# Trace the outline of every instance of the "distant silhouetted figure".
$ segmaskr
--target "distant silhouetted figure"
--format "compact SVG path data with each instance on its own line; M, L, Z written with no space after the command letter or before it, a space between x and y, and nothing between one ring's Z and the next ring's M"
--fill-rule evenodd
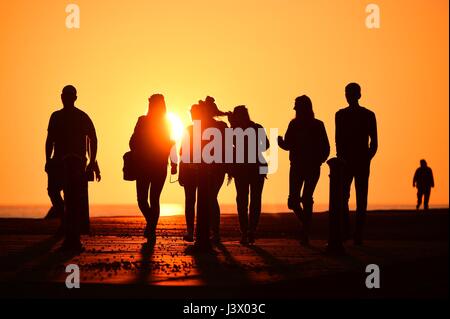
M292 209L303 224L303 229L301 233L301 243L308 244L310 226L312 218L313 208L313 197L314 191L320 176L320 167L328 158L330 151L330 146L325 127L322 121L315 119L311 100L308 96L304 95L296 98L294 109L296 112L296 117L290 122L284 138L278 136L278 143L281 148L290 152L289 156L290 160L289 192L288 205L289 209Z
M354 236L355 244L360 245L363 240L363 228L365 223L367 207L368 187L371 159L375 156L378 146L376 115L371 111L359 105L359 100L361 97L361 87L356 83L351 83L346 86L345 91L346 98L349 104L346 108L342 109L337 112L335 117L336 127L336 132L335 136L336 140L337 157L344 160L344 200L345 232L349 235L349 210L348 203L350 196L350 190L353 179L355 179L356 199L356 224Z
M262 193L265 180L266 174L261 172L260 167L268 165L260 153L267 150L270 145L263 127L251 120L247 108L243 105L234 108L233 113L228 116L232 129L238 128L242 129L242 134L243 144L237 144L236 137L234 142L235 152L241 152L243 156L242 164L237 162L237 156L234 157L234 163L231 167L230 175L234 178L237 195L236 198L241 234L241 244L255 243L255 235L261 211ZM254 133L254 139L251 146L248 133ZM249 204L249 194L250 196L250 207Z
M139 117L129 144L136 167L136 184L138 205L145 218L147 224L144 233L150 245L156 244L156 229L160 214L160 197L167 175L168 160L172 147L175 143L171 140L169 127L166 116L166 107L164 96L160 94L154 94L149 99L148 114L144 116ZM171 163L171 173L176 175L177 169L177 164L175 161Z
M417 204L416 209L419 209L422 203L422 198L424 198L424 209L428 211L429 205L429 201L431 190L434 186L434 179L432 169L428 166L426 161L423 158L420 162L420 166L415 172L413 180L413 187L417 187Z
M198 187L198 177L200 166L199 164L193 162L193 147L194 143L193 139L194 131L194 126L192 124L186 128L183 138L183 142L186 138L190 148L187 150L183 147L186 145L182 145L180 149L180 157L179 178L178 178L180 185L184 187L185 195L185 213L187 232L183 237L184 241L193 242L194 240L195 205ZM193 121L201 121L200 107L197 103L191 107L191 117Z
M49 184L49 192L58 201L57 205L61 205L56 194L62 185L64 194L65 204L63 223L65 238L62 249L67 250L81 251L82 247L79 234L88 232L89 228L88 185L86 170L92 170L94 166L98 167L96 162L97 148L97 139L94 126L89 116L74 106L77 96L77 92L74 86L69 85L64 87L61 96L64 108L53 113L49 121L48 134L46 142L46 170L49 174L50 180L55 173L55 180ZM90 161L86 168L86 156L88 152Z

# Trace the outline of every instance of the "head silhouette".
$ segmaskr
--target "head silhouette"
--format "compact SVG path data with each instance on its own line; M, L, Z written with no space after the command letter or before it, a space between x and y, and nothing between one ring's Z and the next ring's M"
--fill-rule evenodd
M201 109L200 105L196 104L195 104L191 106L190 114L191 112L191 118L193 121L197 120L201 120Z
M234 124L238 126L247 124L251 121L250 118L248 110L245 105L238 105L240 106L236 106L233 111L232 116Z
M314 115L312 103L311 99L307 96L303 95L298 97L295 100L295 104L294 109L296 112L296 117L302 120L310 120L314 119Z
M359 101L359 100L361 97L361 88L359 84L355 83L349 83L345 88L345 92L346 98L350 106L351 105L358 105Z
M61 94L61 99L64 106L65 107L73 107L75 102L77 99L77 91L75 87L71 85L68 85L64 87Z
M166 113L166 106L164 96L161 94L152 94L148 100L149 102L148 111L148 115L150 115L156 117L164 117Z
M427 167L427 163L425 159L421 159L423 160L420 160L420 166L424 168L425 167Z

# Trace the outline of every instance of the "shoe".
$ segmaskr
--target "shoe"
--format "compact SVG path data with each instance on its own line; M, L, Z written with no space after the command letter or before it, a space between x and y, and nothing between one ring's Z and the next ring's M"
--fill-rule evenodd
M187 234L183 236L183 240L187 242L194 242L194 236L191 234Z
M219 235L213 235L211 239L212 243L215 245L220 245L221 243L221 239Z
M255 242L255 236L253 232L249 232L248 235L248 243L250 244L254 244Z
M242 235L240 242L241 245L248 245L249 241L248 237L245 233L245 235Z

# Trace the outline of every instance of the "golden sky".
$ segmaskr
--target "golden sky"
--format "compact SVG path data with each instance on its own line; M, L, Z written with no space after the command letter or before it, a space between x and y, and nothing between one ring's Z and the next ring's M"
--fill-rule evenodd
M135 203L135 184L122 181L122 157L138 116L146 112L148 95L159 92L165 95L169 110L178 114L184 123L188 123L190 105L207 95L214 96L221 110L229 110L236 105L246 104L253 120L269 128L279 128L282 135L294 114L292 107L296 96L306 94L312 99L316 116L325 123L334 154L334 113L346 104L343 87L349 82L356 81L363 87L361 104L376 112L379 132L379 151L372 164L369 202L373 204L406 204L415 202L415 191L412 187L412 176L421 158L425 158L434 171L436 183L431 200L432 204L448 204L449 182L448 0L373 0L381 9L381 29L368 29L365 24L367 1L353 0L229 0L225 1L73 0L81 9L81 29L67 29L65 8L69 1L45 0L30 1L17 0L0 3L0 99L2 106L0 137L2 152L0 160L0 204L47 204L44 143L50 114L61 106L60 91L65 84L74 84L78 90L78 106L90 115L96 126L99 139L99 163L102 169L103 182L91 186L91 203ZM268 178L263 197L264 203L286 203L288 188L288 153L280 151L278 172ZM162 196L163 203L184 203L183 189L176 184L167 183ZM317 203L328 203L328 168L325 164L315 197ZM223 203L234 203L235 191L231 185L222 189L220 197Z

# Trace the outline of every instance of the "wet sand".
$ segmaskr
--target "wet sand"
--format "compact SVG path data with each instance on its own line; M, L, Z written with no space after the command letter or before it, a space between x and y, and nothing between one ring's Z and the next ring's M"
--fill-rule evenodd
M426 213L411 211L374 211L369 213L364 247L354 246L351 242L345 243L347 254L341 258L326 255L325 248L328 233L328 217L326 213L315 214L310 247L301 246L298 241L298 223L294 215L289 213L262 214L256 244L252 246L239 245L238 219L235 214L222 215L222 245L216 246L216 255L192 255L185 252L189 245L181 239L185 228L183 216L162 217L159 224L157 244L153 250L143 249L143 218L133 217L91 218L91 236L82 236L86 250L78 256L63 254L57 251L62 241L53 235L57 227L57 221L26 219L0 219L0 297L5 298L43 298L47 297L68 298L210 298L415 298L435 298L448 297L448 209L438 209ZM69 290L65 285L65 267L68 263L80 266L81 288ZM377 264L381 271L381 289L367 289L365 285L366 274L365 269L368 264Z

